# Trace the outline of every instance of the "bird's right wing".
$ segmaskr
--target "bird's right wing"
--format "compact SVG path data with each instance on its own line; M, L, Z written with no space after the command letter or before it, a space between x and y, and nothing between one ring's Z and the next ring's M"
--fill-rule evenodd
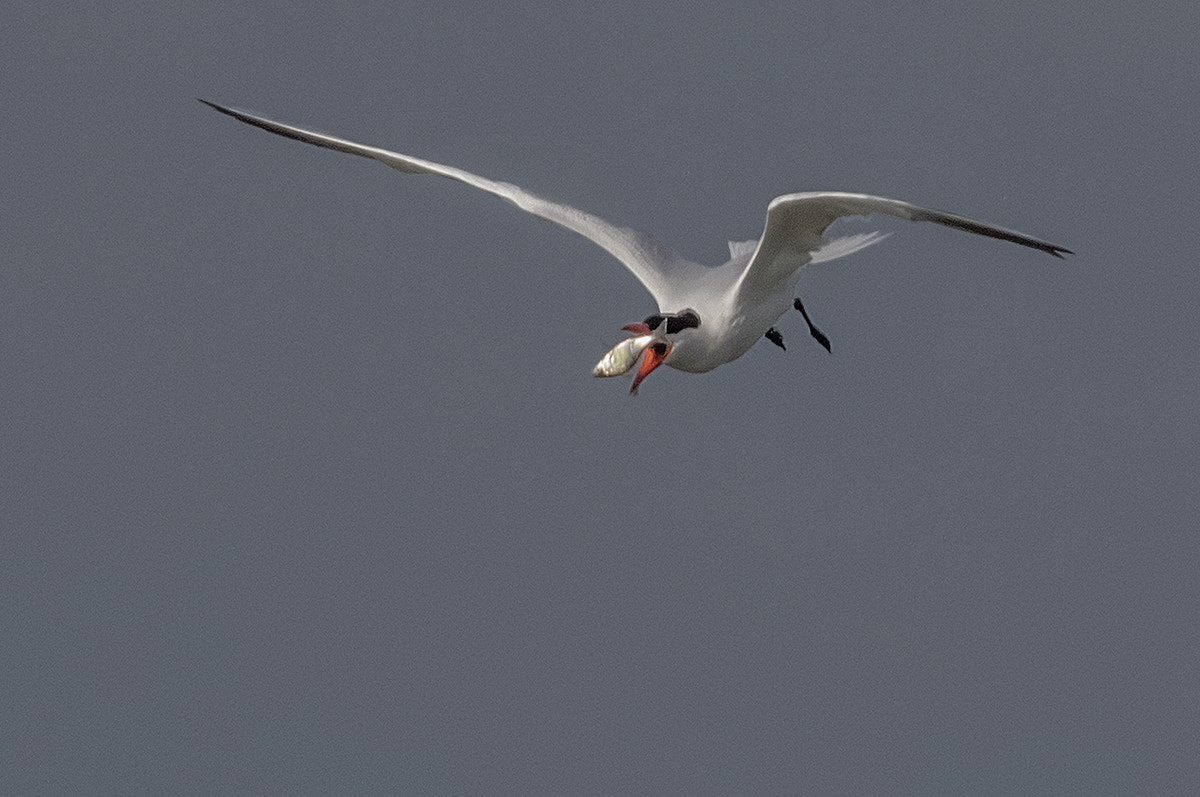
M460 169L281 123L248 113L201 100L206 105L243 122L275 134L330 149L372 159L405 173L438 175L461 182L505 199L523 210L564 227L594 242L620 261L658 301L668 292L669 274L680 258L673 250L648 233L614 225L600 218L570 206L548 200L515 185L487 179Z
M822 248L831 244L824 237L825 230L841 217L881 214L908 220L932 222L961 230L1018 244L1061 257L1070 250L1024 234L952 213L923 208L903 201L872 195L838 192L809 192L778 196L769 205L765 230L757 248L737 283L737 292L747 303L775 291L799 268L809 262L833 259L880 240L870 234L843 239L823 253Z

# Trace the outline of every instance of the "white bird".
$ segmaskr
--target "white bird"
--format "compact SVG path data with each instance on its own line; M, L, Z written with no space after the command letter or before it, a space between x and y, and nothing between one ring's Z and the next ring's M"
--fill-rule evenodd
M813 337L829 350L829 341L812 323L794 291L803 266L847 256L887 237L875 232L826 239L825 230L840 217L882 214L913 221L927 221L1037 249L1060 258L1071 250L1013 231L951 213L922 208L907 202L865 194L826 191L785 194L769 202L765 229L760 239L743 242L729 241L730 259L721 266L709 267L687 261L649 233L616 225L568 205L550 201L513 184L491 180L457 168L315 132L200 100L215 110L272 133L330 149L369 158L406 173L438 175L456 180L507 200L523 210L567 228L596 243L622 263L654 297L660 312L623 328L639 337L636 349L623 342L618 357L609 356L594 370L597 376L612 376L630 369L639 354L643 358L631 392L662 363L682 371L701 373L738 358L763 336L783 348L782 338L773 325L792 306L801 311Z

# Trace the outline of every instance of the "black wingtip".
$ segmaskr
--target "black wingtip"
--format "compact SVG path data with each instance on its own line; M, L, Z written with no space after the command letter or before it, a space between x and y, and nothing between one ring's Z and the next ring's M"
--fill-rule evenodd
M202 98L197 98L198 101L207 106L219 112L236 118L240 118L239 114L231 109L212 102Z
M1060 259L1064 259L1064 255L1071 255L1075 254L1073 251L1064 247L1035 239L1030 239L1026 240L1016 240L1014 242L1040 250Z

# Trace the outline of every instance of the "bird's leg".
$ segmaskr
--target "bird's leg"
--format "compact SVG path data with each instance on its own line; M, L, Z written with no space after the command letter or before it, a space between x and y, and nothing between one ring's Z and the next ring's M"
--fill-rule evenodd
M810 319L800 299L795 297L794 304L795 309L801 313L809 328L811 334L813 338L831 353L831 346L828 337L815 326Z
M774 327L771 327L764 335L765 338L780 348L786 351L786 347L784 344L781 333Z

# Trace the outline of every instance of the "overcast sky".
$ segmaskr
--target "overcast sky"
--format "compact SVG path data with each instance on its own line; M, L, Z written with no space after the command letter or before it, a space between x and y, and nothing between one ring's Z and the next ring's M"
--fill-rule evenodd
M149 4L100 16L64 3L19 3L3 12L0 321L0 571L1 793L364 793L616 794L1193 793L1200 791L1200 351L1198 333L1200 11L1184 3L1054 5L688 3L622 10L603 4L258 5L247 11ZM816 346L797 313L780 320L788 351L764 343L706 376L661 369L630 399L627 380L593 380L589 369L654 303L604 250L473 189L271 136L201 106L198 96L513 182L655 235L698 262L723 263L727 241L757 237L774 195L821 188L879 193L992 221L1076 250L1068 260L938 227L885 220L857 225L895 233L883 245L806 271L798 290L834 352Z

